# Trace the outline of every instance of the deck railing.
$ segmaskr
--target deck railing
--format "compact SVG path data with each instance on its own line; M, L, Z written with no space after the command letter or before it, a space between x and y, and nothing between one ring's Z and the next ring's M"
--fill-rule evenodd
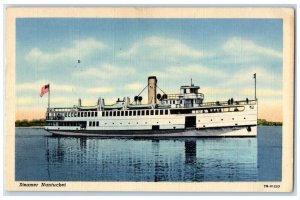
M223 106L240 105L254 105L256 104L256 100L247 100L233 101L227 100L229 101L222 101L210 102L206 102L201 104L201 107L216 106Z
M200 93L196 94L192 93L187 93L189 94L167 94L167 99L178 99L183 97L187 98L191 97L192 98L204 98L204 94Z

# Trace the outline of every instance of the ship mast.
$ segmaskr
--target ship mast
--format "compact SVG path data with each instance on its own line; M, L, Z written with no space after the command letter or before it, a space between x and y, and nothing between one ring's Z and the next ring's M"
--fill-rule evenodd
M255 100L257 100L256 93L256 73L254 73L254 76L253 76L255 84Z

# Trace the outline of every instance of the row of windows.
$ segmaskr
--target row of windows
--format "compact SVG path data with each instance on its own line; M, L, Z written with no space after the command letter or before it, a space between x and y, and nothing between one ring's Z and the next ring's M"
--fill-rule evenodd
M102 114L103 117L108 116L134 116L153 115L168 115L169 111L167 110L130 110L126 111L103 111ZM86 111L88 112L75 112L57 113L50 113L50 117L62 118L65 117L96 117L98 116L98 112L90 111Z
M103 117L112 116L136 116L153 115L168 115L169 113L169 111L167 110L128 110L126 111L103 111L102 114Z
M187 89L186 88L182 89L182 90L184 94L189 93L196 93L197 95L198 91L198 88L192 88L188 89L187 87Z
M118 123L113 122L109 123L104 123L104 125L115 125L119 124L121 125L126 124L130 125L131 124L138 124L136 125L141 124L148 124L148 122L125 122L127 123L120 122ZM89 124L90 128L91 127L99 126L99 121L90 121ZM171 121L169 121L169 124L171 124ZM158 124L159 124L159 122L155 122Z
M103 111L102 114L103 117L114 116L134 116L155 115L167 115L169 114L169 110L128 110L124 111ZM55 113L50 113L49 117L55 117L58 119L65 117L97 117L99 112L95 111L87 111L85 112L75 112ZM205 113L226 112L233 112L244 111L245 108L242 106L238 107L219 108L211 109L202 109L197 111L197 113ZM185 114L192 113L192 110L171 110L171 114Z
M98 126L99 126L99 121L90 121L89 124L90 128L92 125L93 127Z
M209 113L224 112L235 112L244 111L245 109L245 107L241 106L239 107L232 107L222 108L206 109L198 110L198 113Z
M84 124L81 122L47 122L47 126L69 126L67 127L72 126L81 126Z
M98 112L94 112L90 111L88 112L71 112L65 113L65 116L68 117L96 117L98 116Z
M98 115L99 114L95 111L96 112L90 111L88 112L72 112L56 113L49 113L49 117L55 117L59 118L68 117L97 117Z

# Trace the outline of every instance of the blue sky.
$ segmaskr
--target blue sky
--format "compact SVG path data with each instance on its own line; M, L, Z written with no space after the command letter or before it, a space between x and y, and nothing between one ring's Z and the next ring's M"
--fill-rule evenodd
M152 75L157 75L159 87L170 93L179 93L179 87L190 83L190 78L193 78L193 82L201 87L207 101L226 100L232 97L238 99L253 98L253 73L257 73L258 97L261 104L266 105L269 109L281 112L282 90L282 74L283 28L281 19L82 19L42 18L38 19L26 18L18 19L17 20L17 33L16 37L17 53L16 79L17 89L17 111L45 110L47 106L47 98L39 98L40 86L47 83L51 83L51 106L71 106L77 103L77 99L81 97L84 104L88 105L95 104L100 96L105 98L107 102L112 103L116 98L126 96L133 98L147 83L147 76ZM264 117L267 111L263 111L262 117ZM81 63L76 63L79 58Z

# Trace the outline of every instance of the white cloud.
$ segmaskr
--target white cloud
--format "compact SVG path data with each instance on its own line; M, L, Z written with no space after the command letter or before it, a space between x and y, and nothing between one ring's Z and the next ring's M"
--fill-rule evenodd
M106 48L106 45L105 45L101 42L93 38L87 38L87 39L75 41L72 47L66 48L62 48L54 52L45 52L38 48L32 48L30 52L25 56L25 60L29 62L35 62L37 61L43 63L50 63L52 62L64 60L70 58L75 60L80 59L81 59L86 56L91 54L98 50L102 50Z
M167 70L154 72L151 74L155 74L158 76L162 76L160 77L171 79L188 78L188 80L193 77L201 77L201 79L214 78L223 78L227 76L227 74L223 71L219 69L217 70L206 66L198 65L184 65L186 66L178 67L169 67L165 69Z
M50 83L50 90L56 91L67 92L72 92L76 90L76 86L72 85L63 84L55 83L49 81L43 80L39 80L35 82L33 82L21 83L16 85L16 90L19 91L37 91L37 93L39 93L42 87L46 84Z
M257 96L262 97L281 97L282 95L282 91L280 90L273 89L267 88L269 89L257 89ZM250 96L254 94L254 90L248 89L246 89L241 92L241 94L246 96Z
M260 59L264 59L265 56L276 58L282 58L282 52L269 48L262 46L250 40L245 39L238 37L233 37L226 41L224 45L223 46L223 50L226 54L234 56L236 59L236 61L248 61Z
M233 91L233 90L229 88L223 89L210 87L206 87L202 89L201 88L201 92L205 94L212 95L227 95L232 93Z
M82 78L87 78L96 77L102 79L108 79L123 76L123 77L126 76L134 75L136 72L137 71L133 68L129 67L120 67L109 64L105 64L98 67L90 67L83 71L78 71L73 73L74 76Z
M143 88L146 86L140 83L136 82L134 83L132 83L125 85L125 89L128 90L134 90L135 91L143 89Z
M31 97L19 97L21 98L17 98L16 101L17 105L30 105L34 103L36 99Z
M282 77L277 74L272 73L272 71L268 71L262 66L248 66L250 67L246 69L242 68L241 69L234 72L235 73L228 74L225 83L224 81L224 86L228 86L247 83L253 82L253 74L256 73L257 82L262 83L281 83L282 81Z
M89 93L94 93L92 94L97 93L108 93L114 90L113 89L112 87L98 87L96 88L91 88L87 89L88 94Z
M152 36L136 42L131 48L126 51L120 53L118 56L122 58L133 58L139 55L143 55L143 59L147 58L156 60L160 59L167 60L173 60L176 58L180 57L184 57L198 59L209 55L201 50L193 48L182 42L178 40L174 39Z
M35 106L33 107L43 106L42 101L43 103L43 99L38 96L34 97L29 96L25 96L23 97L17 97L16 100L17 106ZM71 106L73 102L74 101L67 99L69 98L61 97L52 97L50 103L51 101L51 105L56 104L63 104L69 106Z

